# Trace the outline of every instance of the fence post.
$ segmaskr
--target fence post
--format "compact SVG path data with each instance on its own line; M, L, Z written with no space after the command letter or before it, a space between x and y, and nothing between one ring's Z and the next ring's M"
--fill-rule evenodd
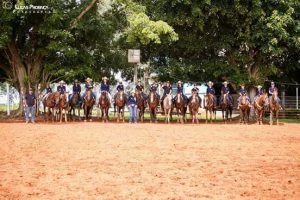
M9 83L7 83L7 116L10 116L10 96L9 87Z
M285 85L282 85L282 91L281 95L282 103L283 108L285 109Z
M298 91L298 83L296 83L296 109L298 110L299 109L298 104L298 94L299 96Z

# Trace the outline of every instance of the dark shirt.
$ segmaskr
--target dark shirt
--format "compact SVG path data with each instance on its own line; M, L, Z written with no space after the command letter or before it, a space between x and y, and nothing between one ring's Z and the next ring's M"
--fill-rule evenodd
M208 87L206 93L209 94L215 95L215 89L212 87Z
M241 96L242 95L246 95L247 94L247 90L242 88L241 88L239 92Z
M78 83L77 86L75 83L73 86L73 93L80 93L81 91L81 87Z
M177 85L177 93L183 93L183 86L181 85Z
M169 86L166 85L162 87L164 91L164 95L169 94L172 88L173 87Z
M276 87L272 87L274 88L270 87L269 90L269 94L272 95L274 91L278 91L278 88Z
M229 94L230 92L229 87L227 87L223 86L221 90L222 94Z
M259 90L258 88L256 91L256 96L263 95L263 90L261 89Z
M150 91L155 92L157 91L157 86L156 85L152 85L150 89Z
M34 95L35 94L27 94L25 98L27 106L29 107L33 107L35 104L35 99L36 99Z
M107 84L101 83L100 89L102 90L100 91L104 91L109 92L110 88L111 87Z
M124 91L124 87L123 84L119 84L117 87L117 91Z
M86 83L85 86L86 90L93 89L93 84L91 82L90 84Z
M137 105L136 98L134 96L130 95L128 98L128 105Z
M50 87L46 88L46 94L52 93L52 89L53 88Z
M192 92L199 92L199 89L197 87L195 88L196 87L192 88Z
M143 85L136 85L136 90L141 91L143 91L144 87Z
M59 86L61 85L57 86L57 92L61 93L59 94L64 94L66 91L66 87L64 86Z

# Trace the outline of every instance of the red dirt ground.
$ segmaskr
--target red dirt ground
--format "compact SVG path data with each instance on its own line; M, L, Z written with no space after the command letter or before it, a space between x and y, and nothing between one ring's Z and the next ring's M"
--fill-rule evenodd
M44 124L0 123L0 199L45 200L72 199L91 199L95 200L118 199L124 200L135 199L172 199L176 200L207 199L300 199L300 125L292 124L285 124L281 126L231 125L191 125L139 124L135 125L127 124L119 124L85 123L54 124Z

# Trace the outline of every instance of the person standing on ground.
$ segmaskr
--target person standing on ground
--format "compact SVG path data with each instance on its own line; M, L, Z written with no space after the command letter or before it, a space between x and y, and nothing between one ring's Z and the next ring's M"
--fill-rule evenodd
M34 94L33 95L33 91L31 87L29 90L29 92L25 97L25 110L26 108L25 117L26 123L30 122L29 121L29 116L31 116L31 122L34 123L35 123L35 110L36 98Z

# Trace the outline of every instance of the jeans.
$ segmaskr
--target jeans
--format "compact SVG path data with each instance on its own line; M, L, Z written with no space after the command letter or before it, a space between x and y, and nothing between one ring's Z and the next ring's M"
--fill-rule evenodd
M133 120L135 124L136 122L137 124L137 106L135 105L129 105L128 107L130 114L129 119L129 123L132 123Z
M31 122L34 122L35 120L35 107L34 106L32 107L26 107L25 118L26 122L29 122L29 114L31 114Z

